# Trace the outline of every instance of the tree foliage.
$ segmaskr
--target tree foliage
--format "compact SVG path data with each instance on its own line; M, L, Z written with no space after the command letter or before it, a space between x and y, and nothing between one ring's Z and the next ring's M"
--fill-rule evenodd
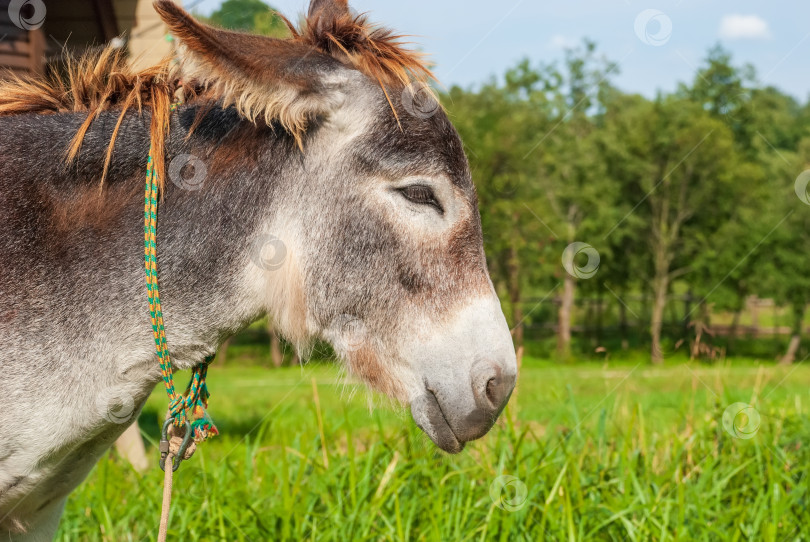
M738 314L749 296L769 297L793 310L795 335L800 335L804 309L810 299L810 227L810 207L795 194L794 179L810 165L810 104L802 104L777 89L759 84L752 66L735 67L729 53L719 47L712 48L691 83L682 83L675 92L650 98L623 92L610 83L616 66L598 56L595 45L586 41L581 47L567 51L562 63L534 65L525 59L499 79L473 89L451 88L445 100L467 148L479 196L488 257L494 283L509 308L511 325L531 323L533 315L523 308L530 299L547 296L558 302L558 351L564 359L569 353L572 314L569 298L577 293L614 299L626 309L622 296L647 294L653 300L647 317L652 361L663 360L662 330L669 300L674 290L691 294L695 302L682 323L684 332L694 319L707 325L710 313L723 310ZM577 241L591 246L600 254L600 268L592 278L566 272L560 258L566 248Z
M220 27L233 30L248 31L272 37L285 37L288 33L287 26L276 10L260 0L225 0L218 10L214 12L207 18L207 22Z

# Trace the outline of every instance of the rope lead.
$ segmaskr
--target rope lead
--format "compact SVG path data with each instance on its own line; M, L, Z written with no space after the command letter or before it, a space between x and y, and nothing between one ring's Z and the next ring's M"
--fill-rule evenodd
M166 339L158 283L156 238L159 189L159 180L155 168L154 149L151 145L147 163L145 194L144 229L145 270L149 308L156 350L169 403L168 416L178 428L185 426L189 421L194 440L199 443L219 433L206 411L210 394L205 381L209 364L213 359L213 355L193 368L190 381L183 395L177 393L174 386L172 365ZM176 109L176 104L172 104L171 110Z

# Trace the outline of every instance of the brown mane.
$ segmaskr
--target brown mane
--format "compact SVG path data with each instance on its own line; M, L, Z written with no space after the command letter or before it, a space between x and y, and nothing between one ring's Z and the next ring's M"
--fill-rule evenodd
M77 59L65 54L65 68L46 77L19 76L10 74L8 79L0 81L0 116L34 113L88 112L88 116L74 137L66 155L68 163L74 160L80 151L85 134L95 119L103 111L120 109L120 114L108 147L101 179L102 185L108 171L117 134L127 112L134 107L140 112L145 108L152 110L151 141L156 172L163 188L164 170L164 145L168 129L172 103L189 101L198 95L198 90L193 82L182 81L176 64L171 57L152 67L139 71L132 70L123 51L109 47L89 52ZM389 30L371 25L365 16L342 15L325 24L317 14L305 19L299 30L283 17L291 33L290 41L314 48L361 72L379 83L390 103L388 88L405 86L414 81L425 83L434 79L421 54L406 48L401 36L394 34ZM282 123L298 140L306 119L285 122L281 117ZM205 90L206 97L215 100L224 97L217 94L215 85Z
M294 39L318 49L352 66L369 77L379 82L387 96L386 87L405 86L414 80L424 82L436 79L424 61L424 54L404 48L407 43L402 41L405 36L395 34L388 29L370 24L366 16L362 14L357 16L343 15L326 25L321 24L317 17L310 17L305 24L303 33L297 32L294 26L285 19Z

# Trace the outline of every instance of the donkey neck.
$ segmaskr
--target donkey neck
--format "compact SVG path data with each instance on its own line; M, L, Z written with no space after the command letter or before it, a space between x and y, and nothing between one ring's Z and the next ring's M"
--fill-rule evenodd
M178 328L172 350L177 365L183 369L200 361L229 335L256 319L269 308L277 319L289 318L284 306L293 302L303 303L287 282L290 274L279 268L288 265L286 250L279 238L286 236L279 216L301 169L300 152L293 139L279 126L257 126L240 118L234 109L207 108L191 105L181 109L173 119L171 136L167 144L165 194L158 215L158 258L161 289L167 326ZM281 247L272 246L277 240Z
M59 160L29 160L33 156L60 155L83 119L81 115L30 115L0 119L3 133L15 136L0 138L0 213L6 214L8 233L1 242L11 262L0 276L0 302L13 308L13 321L7 327L26 332L29 339L70 336L74 349L87 352L93 349L126 353L125 370L154 363L143 273L143 186L149 143L149 115L128 114L117 139L106 187L99 189L98 179L118 112L102 114L91 126L76 163L66 168ZM186 106L174 114L166 151L167 176L166 189L159 207L157 243L160 286L169 345L177 366L185 369L212 353L222 338L260 316L265 308L245 279L256 237L276 213L274 199L289 164L294 164L295 143L280 130L253 125L240 119L234 111L212 108L189 136L198 107ZM190 187L186 162L204 168L202 181ZM56 324L42 319L51 307L62 307L66 318ZM149 371L149 379L157 380L157 372ZM20 168L20 157L29 157Z
M149 117L128 114L115 145L109 177L102 191L98 183L117 113L102 113L90 129L76 163L66 167L61 157L84 118L82 114L24 115L0 118L0 279L0 333L5 345L0 357L0 531L9 521L30 522L72 490L139 411L160 376L154 350L143 267L143 192L149 141ZM195 116L189 107L173 115L171 135L167 144L167 165L183 155L194 155L207 169L202 185L190 190L168 179L159 211L157 243L160 286L168 342L175 368L188 368L214 352L222 338L260 316L267 307L247 278L251 276L251 250L263 224L275 216L274 199L296 148L280 131L256 127L221 109L214 109L188 139L188 121ZM117 419L123 408L127 418ZM29 408L35 396L37 409Z

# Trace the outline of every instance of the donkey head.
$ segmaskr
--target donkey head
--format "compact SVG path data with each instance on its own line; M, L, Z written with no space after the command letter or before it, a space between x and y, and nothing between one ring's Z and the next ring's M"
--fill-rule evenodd
M487 270L476 194L460 138L445 113L437 106L428 111L413 105L425 88L418 80L429 73L415 54L402 48L395 36L350 13L346 0L313 0L304 27L289 39L274 39L229 32L201 25L169 0L159 0L155 6L179 42L182 78L216 90L224 106L233 105L242 116L260 125L283 127L292 137L291 157L257 155L257 163L285 162L284 167L257 168L250 175L272 170L273 192L267 218L258 234L269 234L283 244L286 257L281 267L247 265L246 278L285 335L300 344L317 337L329 341L351 371L376 388L410 405L413 418L438 446L449 452L459 452L466 442L486 434L505 405L515 384L516 362L510 334Z

